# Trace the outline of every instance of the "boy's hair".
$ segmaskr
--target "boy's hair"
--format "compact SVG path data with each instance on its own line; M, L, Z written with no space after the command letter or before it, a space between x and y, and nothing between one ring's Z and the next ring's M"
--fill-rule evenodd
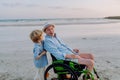
M42 30L33 30L30 34L30 38L33 42L37 43L39 39L40 41L41 38L39 37L41 37L43 33Z

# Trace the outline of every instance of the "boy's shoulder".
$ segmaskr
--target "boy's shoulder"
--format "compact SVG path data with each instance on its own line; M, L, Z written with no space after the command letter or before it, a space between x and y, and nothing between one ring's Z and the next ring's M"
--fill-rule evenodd
M38 47L42 46L42 43L34 43L34 47Z

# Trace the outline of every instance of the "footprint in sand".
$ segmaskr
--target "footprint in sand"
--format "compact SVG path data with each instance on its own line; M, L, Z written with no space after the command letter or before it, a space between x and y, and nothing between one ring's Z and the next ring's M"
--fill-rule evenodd
M112 63L110 61L106 61L108 63Z

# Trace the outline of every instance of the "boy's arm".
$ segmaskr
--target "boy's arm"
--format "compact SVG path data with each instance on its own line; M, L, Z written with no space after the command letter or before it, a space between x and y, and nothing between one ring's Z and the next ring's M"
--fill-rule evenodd
M39 54L35 59L37 60L41 58L41 55L42 57L45 53L46 55L46 52L48 51L44 50L40 53Z

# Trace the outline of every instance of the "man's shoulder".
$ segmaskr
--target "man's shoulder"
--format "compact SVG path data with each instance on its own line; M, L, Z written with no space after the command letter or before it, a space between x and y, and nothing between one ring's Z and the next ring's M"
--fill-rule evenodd
M48 42L53 41L51 38L45 38L44 43Z
M54 43L54 39L51 37L47 37L46 39L45 37L44 43L46 44L50 43Z
M52 37L46 36L45 35L45 40L43 41L52 40Z

